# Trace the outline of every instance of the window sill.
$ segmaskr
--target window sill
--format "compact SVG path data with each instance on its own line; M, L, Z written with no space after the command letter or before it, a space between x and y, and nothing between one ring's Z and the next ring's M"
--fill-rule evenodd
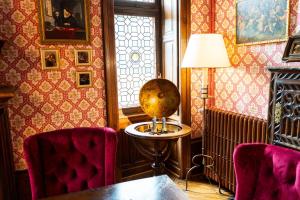
M136 123L145 121L149 121L152 119L149 116L144 113L130 114L126 115L125 116L121 110L119 113L119 127L120 129L124 129L128 126L134 123Z

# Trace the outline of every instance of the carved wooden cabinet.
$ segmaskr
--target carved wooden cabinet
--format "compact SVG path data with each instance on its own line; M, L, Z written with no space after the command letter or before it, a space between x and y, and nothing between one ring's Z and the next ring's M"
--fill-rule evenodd
M2 86L0 86L0 200L12 200L16 199L15 184L14 166L13 159L12 145L11 140L10 127L9 123L7 105L7 101L14 96L14 88Z
M270 143L287 147L294 148L300 150L300 68L282 67L268 67L268 69L271 73L270 94L269 102L268 123L268 127L270 139Z

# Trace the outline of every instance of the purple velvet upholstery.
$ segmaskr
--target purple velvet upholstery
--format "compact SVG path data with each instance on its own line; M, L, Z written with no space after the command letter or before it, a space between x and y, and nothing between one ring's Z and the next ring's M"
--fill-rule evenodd
M38 134L26 139L24 143L24 150L26 162L27 162L33 200L40 198L72 192L113 184L115 180L116 154L117 142L117 134L112 128L76 128L72 129L59 130L51 132Z
M260 144L242 144L237 147L234 152L234 163L237 183L236 194L236 200L300 200L300 152L286 148L272 145Z

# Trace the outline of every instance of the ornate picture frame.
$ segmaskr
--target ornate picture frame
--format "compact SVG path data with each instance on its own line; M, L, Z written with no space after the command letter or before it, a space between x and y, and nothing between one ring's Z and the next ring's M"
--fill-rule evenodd
M41 49L40 51L41 57L41 61L42 69L45 70L54 70L59 69L60 65L60 51L57 49Z
M246 45L261 44L266 43L287 41L288 37L289 25L289 0L276 0L278 1L270 0L235 0L236 10L236 45Z
M90 41L90 35L89 16L88 7L89 0L40 0L40 6L39 4L40 12L40 26L41 42L42 44L65 43L84 43L88 44Z
M300 62L300 35L296 35L289 37L285 50L283 56L282 60L286 62Z
M75 59L75 65L78 66L88 66L92 64L92 50L90 49L76 49L75 51L74 49Z
M76 74L76 84L77 88L84 88L91 87L93 84L93 79L92 81L93 76L92 78L93 72L91 71L77 71Z

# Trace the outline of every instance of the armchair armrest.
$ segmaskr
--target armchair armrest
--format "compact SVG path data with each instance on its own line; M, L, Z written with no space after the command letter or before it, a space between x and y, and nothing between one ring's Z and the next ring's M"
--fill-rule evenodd
M259 173L260 164L264 156L264 151L267 146L266 144L241 144L235 148L233 156L237 187L236 190L236 200L252 200L253 198L255 187Z

